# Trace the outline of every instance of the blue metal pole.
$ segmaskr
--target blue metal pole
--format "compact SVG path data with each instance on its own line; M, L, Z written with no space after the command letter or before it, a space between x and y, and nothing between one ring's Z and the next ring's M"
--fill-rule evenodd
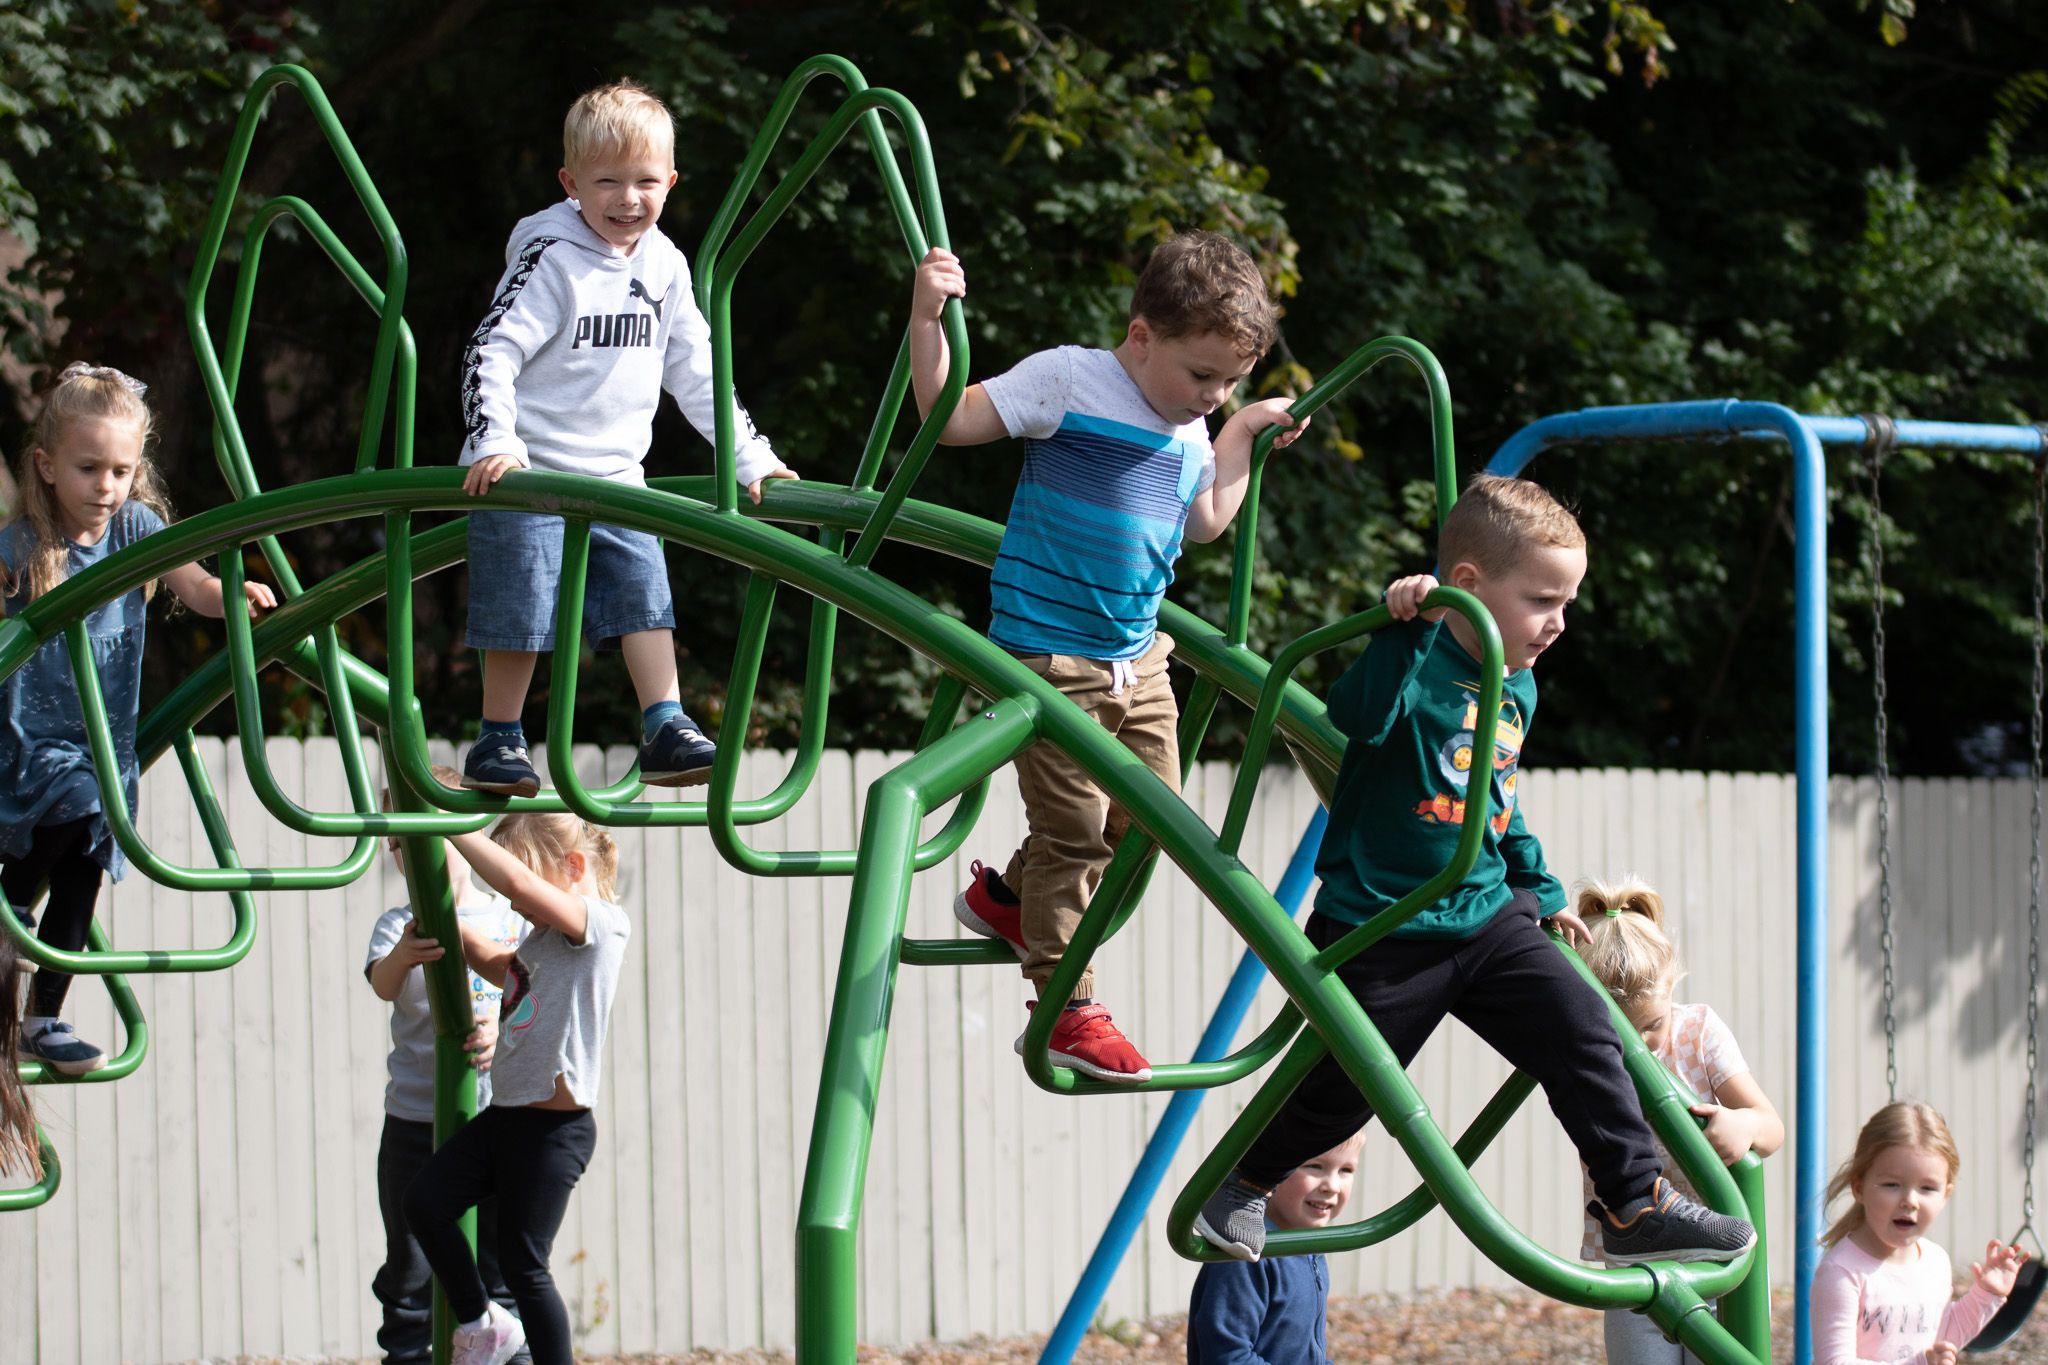
M1811 1362L1809 1286L1818 1261L1826 1167L1827 745L1825 597L1826 511L1825 463L1820 438L1808 421L1784 406L1727 399L1591 409L1539 419L1503 444L1488 472L1515 475L1543 448L1573 440L1612 441L1663 439L1784 439L1795 463L1795 738L1798 920L1796 948L1798 1071L1796 1106L1794 1271L1796 1299L1795 1360L1801 1365ZM1901 441L1926 445L1930 431L1915 430L1910 439L1902 428L1941 428L1944 434L1957 434L1953 424L1902 424ZM1831 427L1843 422L1855 428L1853 440L1863 440L1862 425L1854 419L1820 419Z
M1096 1315L1117 1270L1203 1101L1205 1090L1175 1091L1040 1357L1041 1365L1068 1365ZM1194 1061L1216 1060L1227 1053L1265 975L1264 965L1248 950L1242 956L1196 1048ZM1306 827L1275 891L1275 900L1292 915L1313 879L1314 863L1327 822L1327 812L1319 807Z

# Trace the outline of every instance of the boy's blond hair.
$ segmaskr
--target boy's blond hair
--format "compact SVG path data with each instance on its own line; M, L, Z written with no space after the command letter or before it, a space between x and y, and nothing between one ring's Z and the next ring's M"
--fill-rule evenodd
M1256 362L1277 340L1277 316L1256 263L1242 248L1218 233L1198 230L1183 232L1156 247L1139 277L1130 306L1131 320L1142 318L1161 340L1210 333L1223 335L1243 357Z
M1586 548L1586 537L1574 514L1545 489L1529 480L1482 474L1471 480L1442 526L1439 537L1439 567L1446 576L1460 562L1471 562L1485 574L1497 576L1513 571L1526 551L1533 548Z
M584 92L570 107L564 122L564 165L571 169L588 165L608 155L654 154L673 164L674 130L672 114L662 102L636 81L622 80Z

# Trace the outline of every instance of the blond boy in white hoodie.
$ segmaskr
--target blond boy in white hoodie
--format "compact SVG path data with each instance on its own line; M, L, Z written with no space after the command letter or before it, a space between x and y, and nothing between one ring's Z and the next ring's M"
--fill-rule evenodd
M565 121L561 185L569 198L517 223L508 243L506 273L465 354L463 385L465 491L481 495L510 470L534 468L643 484L653 417L665 389L707 440L715 433L710 330L693 297L688 262L655 223L675 182L673 117L656 97L629 80L588 91L573 104ZM552 648L563 536L562 518L481 509L470 516L469 644L485 655L482 731L464 766L463 787L508 795L531 796L539 790L522 729L522 714L539 652ZM660 539L651 534L592 524L584 633L594 647L622 650L643 714L642 779L652 785L689 786L707 781L716 747L682 708L675 662L673 606ZM766 478L794 478L736 400L737 478L757 504Z

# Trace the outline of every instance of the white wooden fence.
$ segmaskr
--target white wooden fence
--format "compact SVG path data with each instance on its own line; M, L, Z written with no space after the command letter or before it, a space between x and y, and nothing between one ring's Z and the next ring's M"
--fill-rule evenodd
M371 923L405 892L387 865L347 891L261 896L262 932L248 960L227 974L135 978L152 1033L149 1061L125 1082L36 1092L66 1168L62 1192L37 1213L0 1216L0 1363L374 1355L370 1278L382 1253L374 1181L387 1016L360 973ZM730 869L696 832L622 835L624 899L637 927L614 1017L595 1160L572 1204L554 1259L587 1351L790 1345L793 1317L792 1231L848 885L844 880L751 880ZM1031 1087L1010 1047L1024 1020L1024 990L1012 968L903 969L866 1197L862 1337L882 1344L1047 1330L1055 1319L1166 1097L1060 1099ZM1950 1115L1966 1164L1940 1238L1963 1250L2018 1223L2028 835L2023 783L1908 780L1896 800L1901 1084ZM1793 1099L1794 784L1780 775L1535 771L1521 788L1530 820L1562 878L1638 870L1666 891L1691 974L1682 991L1728 1018L1762 1084L1790 1117ZM1829 1160L1840 1159L1861 1119L1883 1099L1872 791L1840 781L1833 793ZM1100 994L1152 1058L1188 1054L1240 952L1232 932L1167 866L1131 929L1102 953ZM1518 1224L1560 1251L1577 1248L1580 1187L1574 1159L1548 1112L1529 1105L1477 1166L1479 1182ZM1250 1089L1212 1095L1103 1311L1110 1320L1183 1309L1193 1273L1163 1242L1163 1207ZM1333 1264L1338 1293L1503 1281L1436 1211L1402 1239ZM798 811L753 835L762 847L850 847L863 790L901 755L833 753ZM226 938L225 898L179 896L131 876L101 906L116 945L188 946ZM1493 1054L1451 1025L1419 1057L1414 1073L1440 1121L1456 1133L1505 1074ZM911 933L954 933L947 906L971 855L1000 863L1021 831L1014 785L1002 778L964 856L917 879ZM203 743L247 865L339 856L274 824L255 804L236 753ZM1245 838L1246 861L1272 883L1314 807L1305 782L1274 769ZM174 772L145 780L144 834L171 858L202 863L205 844ZM346 806L336 748L276 741L269 754L286 787L316 809ZM1368 1213L1405 1193L1415 1179L1392 1142L1370 1140L1352 1214ZM1773 1277L1790 1273L1790 1160L1769 1163ZM116 1041L104 991L81 978L70 1013L89 1038ZM1190 776L1190 803L1220 823L1229 769L1207 764ZM741 792L766 791L785 757L751 754ZM1270 1017L1279 995L1268 985L1253 1023ZM578 766L593 778L605 757L592 749Z

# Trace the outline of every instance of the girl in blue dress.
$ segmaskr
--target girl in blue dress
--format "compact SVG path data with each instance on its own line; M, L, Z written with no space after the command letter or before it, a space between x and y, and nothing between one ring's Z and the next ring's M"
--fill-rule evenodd
M117 370L78 363L63 371L48 398L18 472L18 505L0 528L0 609L10 616L58 584L165 526L171 514L146 451L153 426L142 384ZM39 938L53 947L76 952L84 947L104 872L120 878L125 866L104 816L71 665L62 638L52 638L0 685L0 893L26 925L38 889L48 886ZM156 587L152 582L97 607L86 619L99 684L104 695L125 798L133 810L139 777L135 746L147 602ZM80 1039L60 1015L71 977L44 970L35 976L20 1029L20 1051L65 1075L82 1075L105 1064L102 1050ZM182 602L205 616L224 615L222 581L195 563L172 570L162 579ZM249 610L276 605L270 588L252 581L245 586Z

